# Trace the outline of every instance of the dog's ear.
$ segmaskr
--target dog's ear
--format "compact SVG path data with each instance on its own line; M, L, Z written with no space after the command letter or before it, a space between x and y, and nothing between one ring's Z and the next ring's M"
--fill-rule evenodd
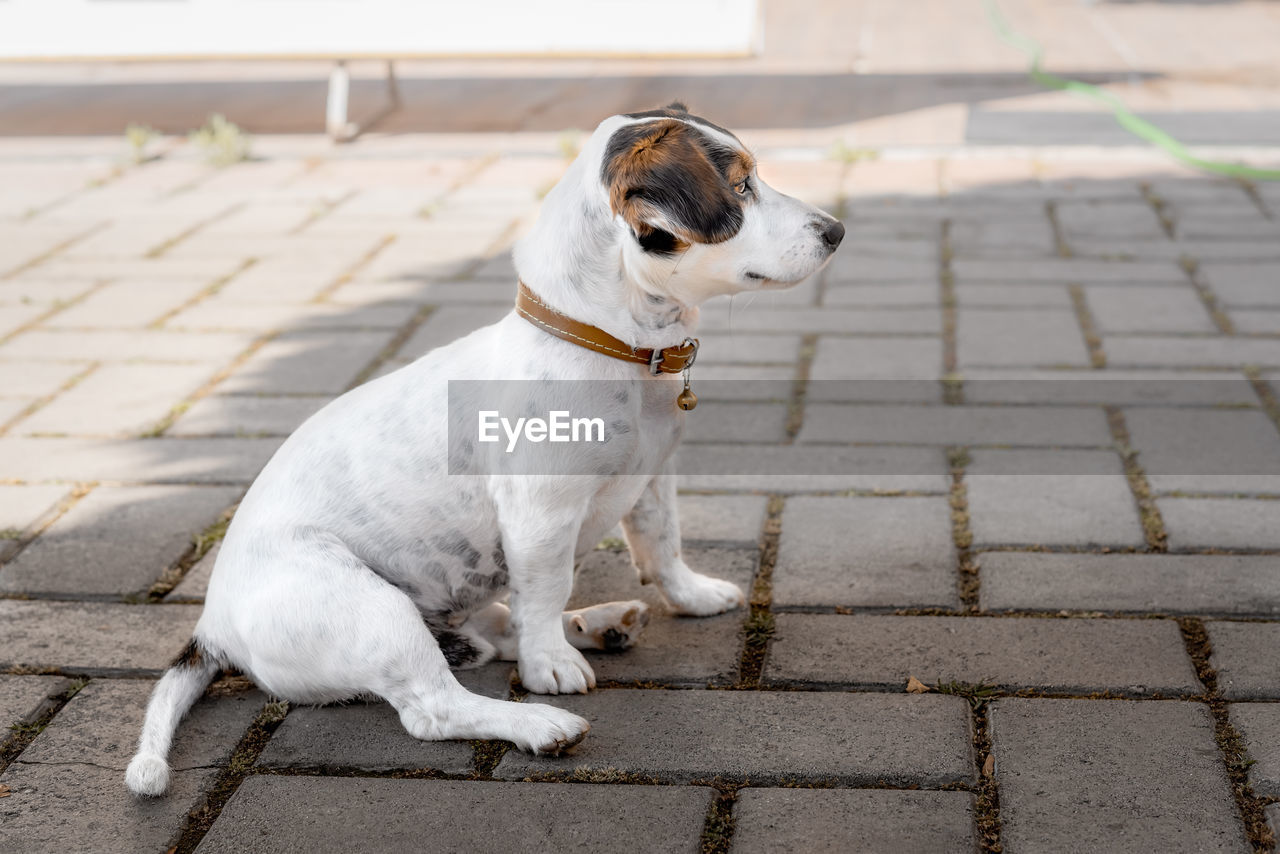
M681 248L678 243L720 243L734 236L742 226L743 207L697 137L698 132L677 119L639 122L619 129L609 140L602 166L602 179L608 189L611 209L629 224L644 247L649 251L668 252Z

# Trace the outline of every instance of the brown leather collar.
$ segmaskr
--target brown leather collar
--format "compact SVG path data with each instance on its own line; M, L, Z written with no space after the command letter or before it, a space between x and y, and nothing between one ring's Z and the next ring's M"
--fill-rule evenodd
M561 339L614 358L646 365L652 374L684 372L694 364L698 350L698 339L688 337L679 345L659 349L647 348L633 348L598 328L575 320L556 311L544 303L521 280L515 306L519 315L548 333Z

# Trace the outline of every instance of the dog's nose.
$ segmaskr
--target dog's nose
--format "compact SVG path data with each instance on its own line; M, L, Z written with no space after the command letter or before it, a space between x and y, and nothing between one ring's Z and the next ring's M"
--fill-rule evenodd
M833 220L822 233L822 237L830 250L834 251L841 243L846 231L844 224L837 220Z

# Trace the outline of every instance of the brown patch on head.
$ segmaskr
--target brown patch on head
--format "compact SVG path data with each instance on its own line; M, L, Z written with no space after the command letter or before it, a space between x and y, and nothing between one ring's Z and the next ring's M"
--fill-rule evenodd
M668 252L681 248L681 242L718 243L733 237L741 227L743 216L741 201L734 193L723 169L712 159L721 149L688 123L674 118L630 124L615 132L609 142L602 165L602 180L608 188L611 208L629 224L646 250Z

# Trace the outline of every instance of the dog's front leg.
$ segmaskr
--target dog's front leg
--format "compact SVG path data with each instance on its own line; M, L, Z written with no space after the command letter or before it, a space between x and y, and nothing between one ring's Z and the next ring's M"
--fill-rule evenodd
M744 594L735 584L695 572L688 567L681 556L681 538L676 495L676 477L673 464L668 463L663 472L651 480L631 511L621 522L636 570L642 583L656 583L669 603L681 614L700 616L717 614L745 604Z
M518 668L522 684L531 692L545 694L584 693L596 685L593 670L583 656L566 638L562 614L572 592L574 550L585 509L580 511L553 506L557 499L564 501L564 495L532 495L517 489L499 501L504 552L509 574L511 625L516 635Z

